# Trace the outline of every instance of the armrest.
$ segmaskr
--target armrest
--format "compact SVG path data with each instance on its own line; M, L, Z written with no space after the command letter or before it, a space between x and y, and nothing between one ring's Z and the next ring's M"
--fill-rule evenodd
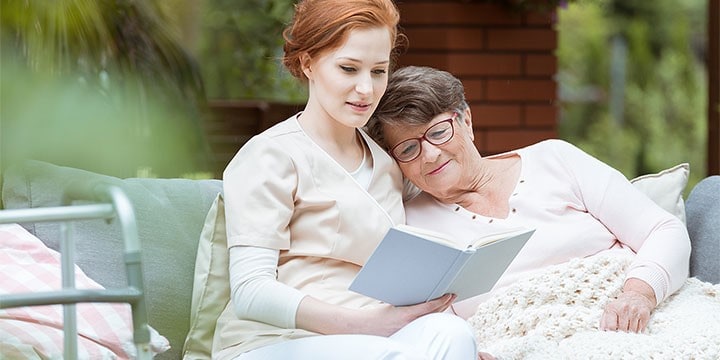
M686 202L687 226L693 248L690 261L690 275L702 280L716 284L720 283L720 174L708 177L697 183L690 193Z

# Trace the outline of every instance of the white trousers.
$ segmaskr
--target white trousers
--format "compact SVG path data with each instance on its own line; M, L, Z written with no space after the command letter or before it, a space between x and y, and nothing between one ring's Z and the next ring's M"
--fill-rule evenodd
M291 340L263 347L240 355L236 360L269 360L273 359L312 360L391 360L477 360L477 347L473 331L467 322L461 318L447 313L435 313L420 317L389 337L366 335L321 335Z

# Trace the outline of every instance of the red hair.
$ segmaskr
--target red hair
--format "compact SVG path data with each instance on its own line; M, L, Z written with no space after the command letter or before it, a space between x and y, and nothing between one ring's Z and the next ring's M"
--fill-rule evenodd
M283 63L293 76L305 81L300 59L303 53L313 57L322 52L340 47L352 30L379 27L386 27L389 31L392 44L391 64L393 63L400 47L405 45L406 37L400 33L398 26L400 17L398 9L392 0L301 0L295 7L294 17L290 25L284 30L283 35L285 41Z

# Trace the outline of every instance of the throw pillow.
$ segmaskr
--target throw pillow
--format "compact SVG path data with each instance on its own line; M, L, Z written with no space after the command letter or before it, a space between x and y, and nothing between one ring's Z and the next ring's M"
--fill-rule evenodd
M210 359L216 322L224 308L230 300L230 294L228 272L228 258L225 223L224 204L222 194L218 194L206 217L198 246L191 309L192 315L190 329L184 345L183 359Z
M48 248L38 239L17 224L0 225L0 279L0 294L21 294L61 290L62 279L61 274L60 254ZM0 347L5 355L16 353L44 359L62 357L64 348L63 315L63 305L44 305L46 306L17 307L0 310ZM78 341L78 358L88 359L135 358L137 353L133 338L133 330L130 306L126 304L114 303L80 303L76 305ZM104 289L84 274L78 266L74 266L77 289ZM150 348L154 355L170 349L168 341L151 328L151 339Z
M688 182L689 168L689 163L682 163L654 174L648 174L637 177L630 181L634 186L646 195L662 208L679 218L684 223L686 223L685 206L683 198L683 193Z

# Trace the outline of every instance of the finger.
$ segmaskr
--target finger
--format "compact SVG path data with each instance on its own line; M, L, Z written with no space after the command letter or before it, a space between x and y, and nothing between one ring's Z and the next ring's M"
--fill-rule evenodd
M442 301L435 310L437 312L442 312L446 310L451 306L454 301L456 297L456 295L452 294L447 294L440 298Z
M612 331L617 330L618 325L618 317L617 315L614 311L610 310L606 310L602 318L601 323L601 329L605 331Z
M649 319L644 317L641 317L638 321L638 333L643 333L645 330L649 321Z
M630 317L628 321L628 326L627 331L630 332L636 333L638 332L639 320L637 317Z
M631 326L633 319L628 316L628 314L618 314L617 330L621 331L628 332Z

